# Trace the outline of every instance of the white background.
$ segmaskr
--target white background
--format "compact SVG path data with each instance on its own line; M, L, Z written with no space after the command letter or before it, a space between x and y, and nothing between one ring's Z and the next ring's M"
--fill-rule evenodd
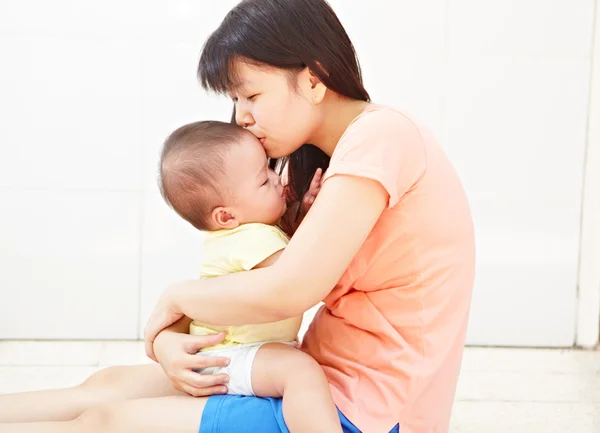
M230 104L225 98L209 97L199 87L194 73L203 41L236 2L231 0L124 1L0 0L0 338L137 339L158 295L170 283L195 276L200 255L199 235L163 204L156 187L157 155L163 139L175 128L194 119L229 119ZM505 0L330 1L356 45L367 88L375 102L393 105L410 111L436 134L462 177L471 202L477 230L478 268L469 335L470 344L501 345L569 346L574 342L581 204L591 59L594 0Z

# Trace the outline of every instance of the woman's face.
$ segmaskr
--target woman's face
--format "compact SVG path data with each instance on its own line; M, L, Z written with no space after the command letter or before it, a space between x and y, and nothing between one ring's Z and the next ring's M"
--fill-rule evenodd
M237 74L239 78L239 86L230 92L230 96L235 103L236 113L236 122L256 136L261 142L268 156L272 158L279 158L289 155L303 144L310 142L310 138L317 125L318 114L310 89L310 81L305 83L308 70L294 73L279 69L260 66L249 65L240 61L235 65ZM295 77L298 86L292 85Z

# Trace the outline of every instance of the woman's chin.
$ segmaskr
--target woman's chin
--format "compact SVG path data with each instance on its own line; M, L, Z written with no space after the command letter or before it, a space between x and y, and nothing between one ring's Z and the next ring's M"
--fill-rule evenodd
M265 151L268 157L272 159L277 159L286 157L290 155L294 151L291 149L286 149L278 147L272 148L274 147L265 146Z

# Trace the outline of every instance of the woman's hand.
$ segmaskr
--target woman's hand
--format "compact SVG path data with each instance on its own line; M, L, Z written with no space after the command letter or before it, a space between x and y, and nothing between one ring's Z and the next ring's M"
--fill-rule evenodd
M170 330L166 330L158 335L154 342L154 350L158 361L175 388L196 397L227 393L226 383L230 380L226 374L208 375L203 375L192 370L212 367L220 367L227 366L231 360L223 357L201 356L196 354L200 349L218 344L225 338L224 333L207 336L195 336Z
M161 296L156 304L154 309L145 327L144 335L146 355L151 359L155 361L158 361L154 353L154 342L159 333L176 322L185 315L178 309L173 301L175 288L171 287L166 290Z

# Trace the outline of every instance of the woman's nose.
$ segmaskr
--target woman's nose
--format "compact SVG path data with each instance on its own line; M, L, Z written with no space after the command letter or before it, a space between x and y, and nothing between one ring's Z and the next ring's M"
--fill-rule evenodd
M241 103L237 103L235 107L235 120L238 125L244 128L251 126L254 122L251 114Z

